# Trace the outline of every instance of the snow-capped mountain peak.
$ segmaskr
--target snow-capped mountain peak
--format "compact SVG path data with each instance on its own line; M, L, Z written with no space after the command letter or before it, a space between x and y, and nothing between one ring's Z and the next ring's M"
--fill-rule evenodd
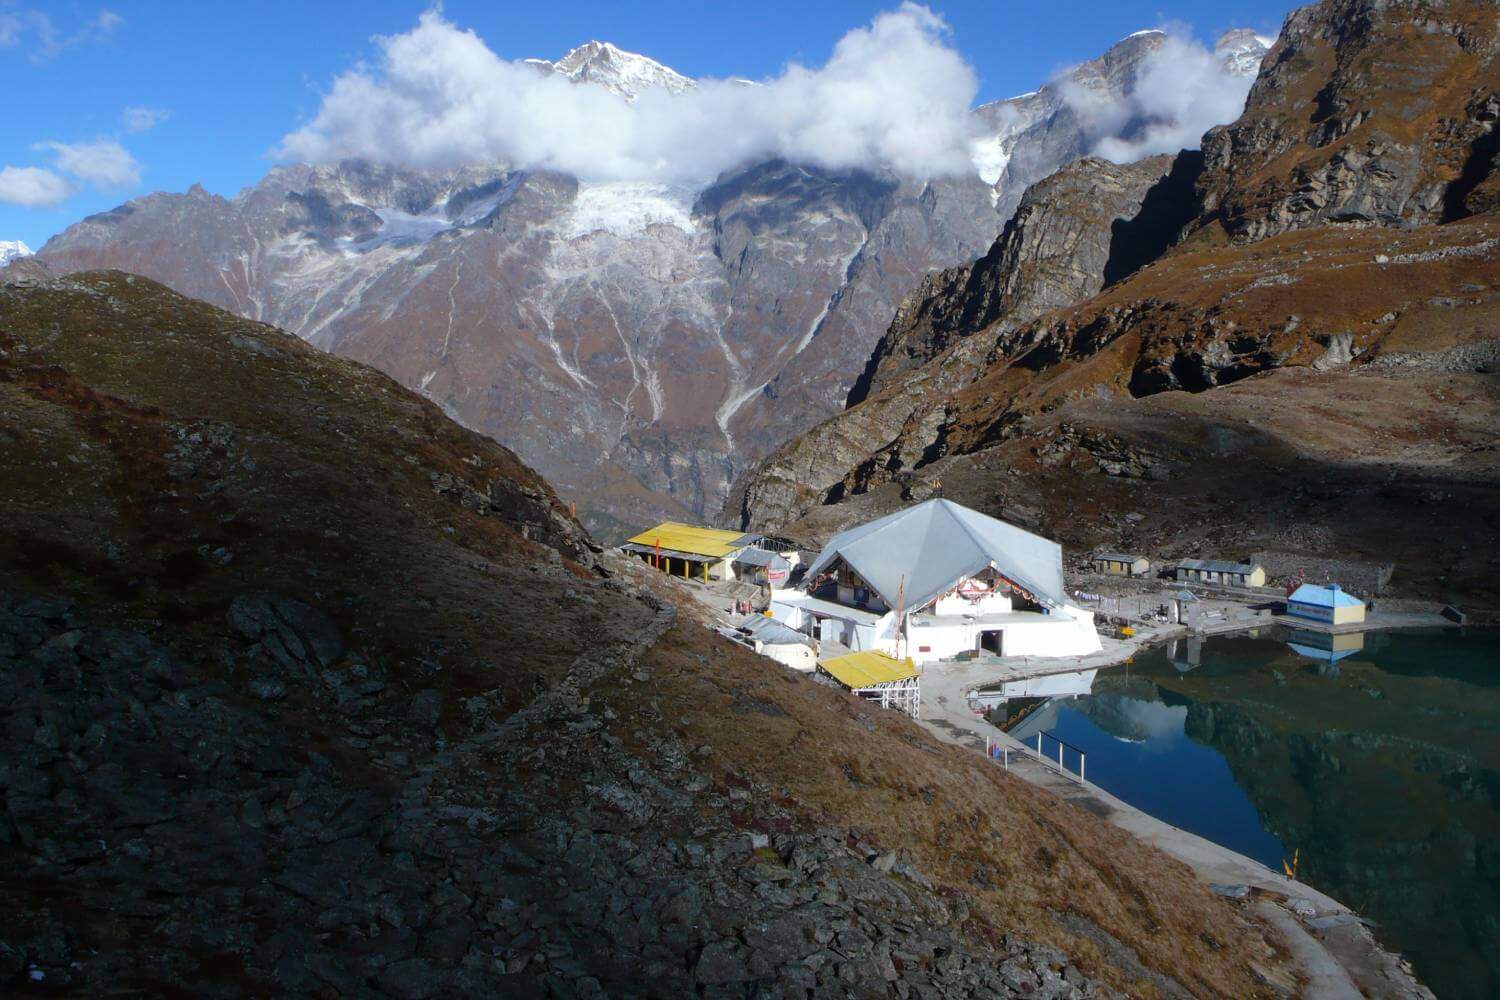
M696 86L693 80L648 57L621 49L611 43L593 40L575 48L555 63L537 59L527 60L528 64L563 75L576 82L596 84L632 102L646 90L657 88L673 93L680 93Z
M18 241L0 241L0 266L3 266L20 257L30 256L32 252L24 242Z
M1232 29L1222 35L1215 43L1215 54L1226 71L1237 76L1253 77L1258 73L1261 62L1275 40L1259 34L1250 28Z

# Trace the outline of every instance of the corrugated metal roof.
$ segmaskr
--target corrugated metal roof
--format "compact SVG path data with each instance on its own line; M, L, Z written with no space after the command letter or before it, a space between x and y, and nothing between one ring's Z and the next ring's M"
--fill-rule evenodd
M877 625L887 613L879 613L856 608L800 594L790 594L775 598L772 605L781 604L798 607L809 613L845 620L868 626Z
M636 545L697 554L709 557L721 558L755 541L758 536L748 536L741 532L720 530L668 521L631 538L627 541Z
M1093 556L1093 560L1098 561L1102 560L1106 561L1132 563L1145 557L1116 553L1102 553Z
M1362 601L1335 586L1321 586L1310 584L1303 584L1289 596L1288 601L1323 607L1345 607L1364 606Z
M739 630L762 642L770 644L800 644L811 645L812 638L770 617L762 616L745 622L738 626Z
M752 546L743 550L734 557L735 562L751 565L773 567L785 570L790 570L790 562L780 555L757 547Z
M806 574L811 580L840 557L891 607L920 608L959 582L992 566L1005 576L1050 605L1064 604L1060 545L1009 524L944 499L933 499L843 532L833 537Z
M1185 559L1178 562L1178 568L1211 572L1242 574L1249 574L1256 568L1250 564L1213 560Z
M885 653L877 651L859 651L821 661L819 666L845 686L855 690L912 678L918 675L913 662L909 659L899 661Z

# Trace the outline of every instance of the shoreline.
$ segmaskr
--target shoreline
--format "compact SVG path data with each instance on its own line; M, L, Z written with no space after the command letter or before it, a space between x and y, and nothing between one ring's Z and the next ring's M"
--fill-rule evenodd
M1195 630L1181 623L1151 622L1120 615L1112 616L1132 623L1137 632L1128 638L1101 636L1101 651L1083 656L1050 658L1020 657L928 664L922 671L921 715L915 721L939 740L983 754L988 740L1008 747L1009 772L1108 822L1123 833L1142 840L1188 866L1207 887L1277 933L1305 976L1305 997L1435 999L1403 958L1383 947L1362 918L1341 901L1238 852L1161 820L1073 773L1060 774L1055 763L1039 761L1033 750L971 711L969 693L1009 682L1120 667L1141 652L1174 639L1233 635L1270 627L1296 628L1266 610L1251 609L1236 601L1210 601L1221 606L1217 620ZM1395 631L1429 627L1468 628L1437 615L1404 613L1362 623L1358 631ZM711 590L692 586L687 591L714 619L726 619L727 608L716 607Z
M1163 821L1097 785L1038 758L1034 750L971 710L968 693L1019 678L1004 676L1005 663L990 661L929 666L923 673L920 725L944 742L983 754L989 745L1005 746L1008 753L994 764L1084 810L1186 864L1209 888L1230 900L1243 902L1280 933L1307 976L1309 996L1433 998L1403 958L1385 948L1355 911L1333 897L1220 844ZM1039 677L1124 666L1136 653L1171 639L1195 635L1230 635L1282 623L1269 619L1197 634L1180 625L1146 629L1127 640L1105 638L1105 650L1047 669L1030 668L1028 676ZM1423 627L1426 623L1379 624L1365 631L1387 631Z

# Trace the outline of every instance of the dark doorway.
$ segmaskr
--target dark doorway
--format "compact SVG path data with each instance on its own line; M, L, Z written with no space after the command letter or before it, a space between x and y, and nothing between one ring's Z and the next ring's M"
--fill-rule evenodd
M992 653L998 656L1003 655L1003 630L985 630L980 633L978 648Z

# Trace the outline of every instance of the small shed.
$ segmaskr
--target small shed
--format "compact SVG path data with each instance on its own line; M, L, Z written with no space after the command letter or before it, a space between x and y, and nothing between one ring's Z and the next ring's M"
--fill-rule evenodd
M733 567L737 579L772 588L785 587L789 580L792 568L792 564L786 557L758 546L752 546L744 549L733 557Z
M1365 620L1366 610L1364 602L1342 590L1337 584L1322 586L1304 583L1287 598L1287 615L1334 625L1361 623Z
M816 658L811 637L769 617L761 616L749 620L736 627L731 638L760 654L801 672L810 673L816 669Z
M1094 571L1107 574L1130 577L1138 577L1146 575L1150 568L1150 561L1144 557L1120 553L1101 553L1093 556L1091 561Z
M893 708L915 718L919 717L920 695L920 680L913 661L909 659L899 660L885 653L871 650L851 653L823 660L818 663L819 672L829 677L840 686L885 708Z
M1202 613L1202 607L1199 598L1190 591L1183 590L1175 594L1170 607L1171 621L1195 628L1198 624Z
M1174 572L1178 582L1192 582L1222 586L1247 587L1261 587L1265 585L1266 575L1264 568L1256 564L1214 560L1186 559L1179 562Z

